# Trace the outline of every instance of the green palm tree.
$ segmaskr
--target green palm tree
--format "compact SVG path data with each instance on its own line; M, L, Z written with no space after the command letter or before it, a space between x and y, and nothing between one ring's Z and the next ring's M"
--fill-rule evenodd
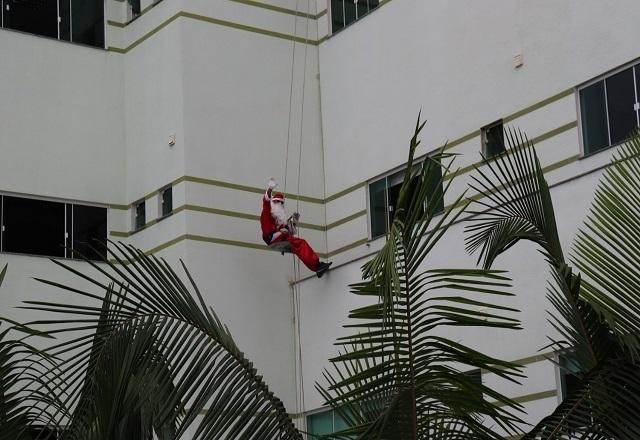
M62 341L44 350L45 355L56 360L55 365L42 371L36 391L55 397L38 403L47 409L39 415L48 426L60 427L63 440L151 440L154 434L160 440L179 439L189 427L194 427L193 439L282 439L303 440L283 404L269 389L262 377L234 342L228 330L206 303L183 264L189 284L185 284L166 262L123 244L113 243L108 251L113 260L105 265L88 262L95 272L79 271L62 261L54 262L87 282L88 289L37 279L43 283L89 300L93 305L79 305L78 297L66 302L25 301L22 307L43 312L50 318L29 324L32 328L51 329L48 334L60 336Z
M590 214L574 243L574 258L567 262L559 239L549 187L532 143L521 132L507 131L509 152L487 162L485 169L479 167L472 186L479 194L472 223L468 228L467 244L469 252L477 252L484 268L490 268L498 257L523 239L538 245L550 268L552 279L547 296L555 310L549 321L562 338L552 340L548 347L569 353L573 364L579 366L579 384L553 412L530 431L522 439L640 439L640 371L638 362L640 326L640 241L638 233L640 224L640 138L636 135L617 151L597 190Z
M416 165L415 154L423 124L419 119L409 149L408 162L397 205L384 247L362 269L363 281L350 287L353 294L370 298L370 304L351 311L349 316L354 324L347 325L355 332L337 341L342 353L331 360L333 368L324 372L327 385L316 387L349 428L329 436L330 438L407 440L430 439L501 439L505 433L514 433L520 420L513 411L519 404L474 380L465 371L480 369L514 382L521 376L516 365L486 355L442 335L442 328L455 327L517 329L520 322L513 316L516 310L501 304L509 295L510 280L501 272L481 269L429 269L425 263L432 249L441 242L452 223L459 219L464 211L454 207L463 202L463 194L440 215L438 208L452 181L442 191L441 162L450 157L442 153L430 156Z

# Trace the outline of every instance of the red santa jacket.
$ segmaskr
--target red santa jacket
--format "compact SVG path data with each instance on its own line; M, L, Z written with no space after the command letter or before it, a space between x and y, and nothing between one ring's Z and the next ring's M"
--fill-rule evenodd
M281 225L277 225L275 220L271 214L270 200L266 193L263 198L262 210L260 220L262 232L262 237L266 244L270 244L272 240L275 233L279 231Z

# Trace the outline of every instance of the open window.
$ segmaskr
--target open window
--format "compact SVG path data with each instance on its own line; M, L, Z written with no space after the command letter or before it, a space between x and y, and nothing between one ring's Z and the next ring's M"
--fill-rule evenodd
M486 159L496 156L505 152L504 130L503 121L499 120L482 128L482 151L483 155Z
M173 211L172 191L172 187L168 186L160 190L158 198L159 203L159 207L160 219L169 216Z
M146 221L146 204L144 199L134 204L133 211L133 230L136 231L140 230L145 227Z

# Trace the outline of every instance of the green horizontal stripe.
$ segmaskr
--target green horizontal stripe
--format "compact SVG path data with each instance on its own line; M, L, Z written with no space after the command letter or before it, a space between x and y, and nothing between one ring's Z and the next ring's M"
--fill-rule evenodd
M510 122L522 116L546 106L550 104L563 98L573 94L575 89L572 87L550 97L536 103L530 106L518 111L503 118L503 122L506 123Z
M117 22L112 20L111 20L107 20L107 24L114 27L123 28L128 24L126 23Z
M367 243L368 242L368 238L364 238L355 242L337 249L333 251L330 251L325 258L331 257L336 255L347 251Z
M443 151L447 151L453 148L458 145L474 138L481 135L481 130L476 130L472 132L453 141L449 142L447 142L443 149Z
M326 14L327 14L327 9L324 10L317 14L307 13L302 11L298 11L278 6L260 2L251 0L228 0L233 2L265 9L272 11L316 20Z
M577 127L577 121L573 121L543 134L530 140L533 145L537 144L553 137L557 135ZM475 163L459 169L454 172L444 176L443 180L446 181L451 179L454 177L458 177L467 173L484 164L482 160ZM504 154L512 154L519 149L523 147L521 144L505 151L507 152Z
M268 36L312 45L318 45L319 41L273 31L265 29L233 22L182 11L181 11L167 19L155 28L144 35L125 48L120 48L111 46L107 49L113 52L125 54L129 52L177 19L181 17L208 23Z
M258 215L207 207L197 205L185 204L173 209L172 214L176 214L182 211L186 211L201 212L211 214L245 219L253 221L258 221L261 217ZM367 211L365 209L330 224L326 226L300 222L300 228L321 231L323 232L353 220L362 216L366 215ZM115 231L110 231L111 236L126 237L132 235L132 232ZM146 224L141 230L155 224L159 220L153 220Z
M109 208L111 209L120 210L128 210L130 206L130 205L113 204L109 204Z
M366 216L367 215L367 211L365 208L364 210L357 212L342 219L336 221L327 225L326 229L328 230L336 227L351 221L362 216Z
M557 396L557 390L553 389L555 390L551 390L535 393L529 394L512 398L512 400L518 403L525 403L544 399ZM493 402L498 407L503 407L507 404L500 402Z
M341 191L332 195L328 197L324 200L324 203L327 203L337 199L366 186L368 182L361 182Z

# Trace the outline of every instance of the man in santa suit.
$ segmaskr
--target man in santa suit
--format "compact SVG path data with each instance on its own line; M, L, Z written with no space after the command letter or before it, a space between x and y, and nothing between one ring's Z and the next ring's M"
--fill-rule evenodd
M307 242L303 239L298 237L295 225L297 221L298 217L297 213L292 216L293 221L288 221L285 213L284 204L284 195L280 193L273 194L273 189L278 185L272 177L269 181L267 190L263 198L263 203L260 221L261 222L262 236L267 245L279 242L287 241L291 245L292 251L311 271L315 271L319 279L326 272L332 263L320 262L318 256Z

